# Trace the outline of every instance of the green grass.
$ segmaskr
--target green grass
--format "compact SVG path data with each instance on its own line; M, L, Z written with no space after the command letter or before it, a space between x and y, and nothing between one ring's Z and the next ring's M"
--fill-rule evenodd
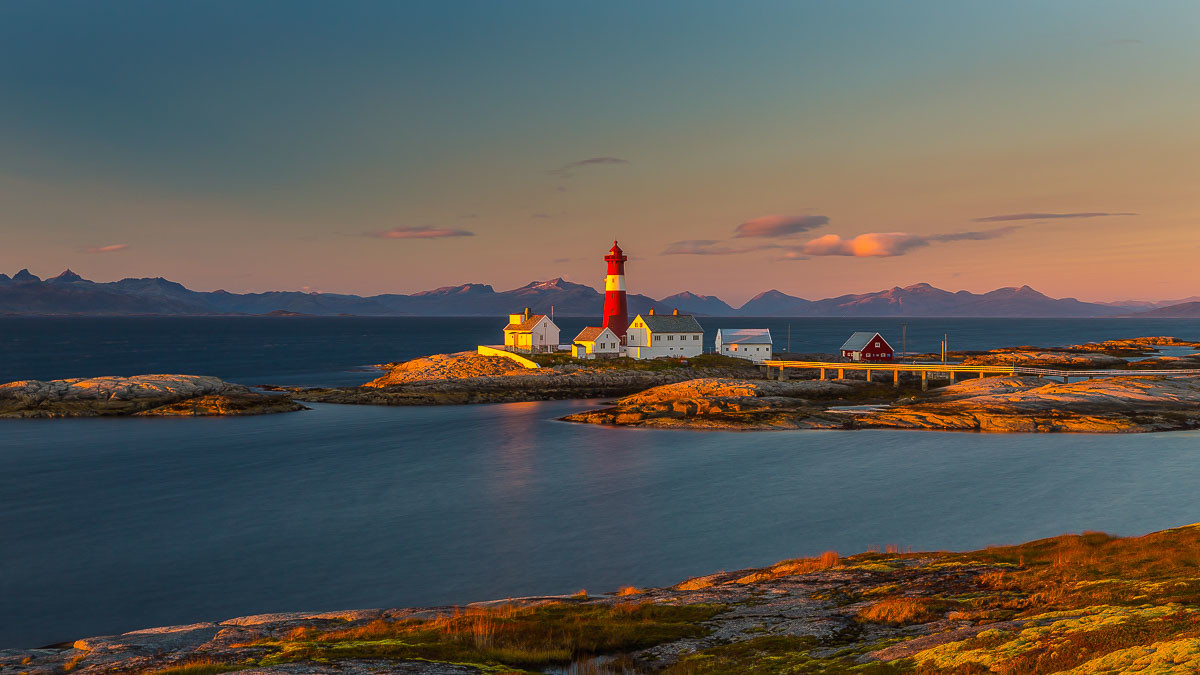
M298 630L283 640L256 643L273 651L261 661L263 665L305 660L322 661L349 659L417 659L444 662L477 664L490 667L529 668L603 654L623 653L681 639L701 637L709 632L701 623L724 610L724 606L707 604L676 606L646 603L609 605L566 603L551 603L530 607L505 606L468 610L460 614L428 620L375 621L367 625L334 631Z
M170 667L159 669L142 671L141 675L212 675L243 670L249 668L249 665L242 665L224 664L207 660L201 660Z
M812 674L857 673L864 675L890 675L906 671L899 666L887 663L858 664L847 658L820 658L810 656L809 652L820 644L815 638L807 636L770 635L714 647L686 655L664 672L668 675L733 675L752 672L766 674Z
M690 368L722 368L741 369L751 373L758 373L757 366L746 360L717 354L703 354L685 359L675 358L649 359L639 360L626 357L616 358L599 358L591 360L579 359L564 353L523 355L545 368L571 364L598 370L615 370L648 371L654 372Z

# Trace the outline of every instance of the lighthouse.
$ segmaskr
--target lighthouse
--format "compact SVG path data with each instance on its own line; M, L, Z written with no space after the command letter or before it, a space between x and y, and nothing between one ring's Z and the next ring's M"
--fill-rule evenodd
M629 322L628 317L624 273L624 264L628 259L623 253L615 240L614 245L604 259L608 264L605 286L605 296L603 320L603 326L608 328L619 337L622 344L626 343L626 334Z

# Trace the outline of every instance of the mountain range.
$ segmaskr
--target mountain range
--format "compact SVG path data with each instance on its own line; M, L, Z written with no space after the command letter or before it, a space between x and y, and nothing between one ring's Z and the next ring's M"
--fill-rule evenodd
M559 278L531 283L513 290L497 291L490 285L472 283L407 294L359 295L289 291L242 293L194 291L164 278L128 278L113 282L91 282L69 270L45 281L23 269L12 277L0 273L0 315L221 315L498 316L530 307L534 312L571 316L599 316L604 295L592 287ZM1070 298L1051 298L1027 286L1002 288L980 294L963 291L951 292L922 283L875 292L809 301L774 289L758 294L737 309L716 297L684 292L656 300L645 295L629 294L627 299L630 316L652 309L708 316L827 316L1057 317L1108 317L1113 316L1200 317L1200 301L1146 310L1156 303L1089 303Z

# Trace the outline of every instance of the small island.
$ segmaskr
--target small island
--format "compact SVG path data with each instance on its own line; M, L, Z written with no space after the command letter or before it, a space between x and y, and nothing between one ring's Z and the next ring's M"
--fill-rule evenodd
M258 393L242 385L232 384L211 376L152 374L124 377L79 378L47 381L29 380L11 382L0 386L0 418L44 418L122 416L224 416L253 415L296 411L307 409L286 395Z
M666 675L714 675L740 673L863 673L867 675L1066 672L1077 673L1193 673L1200 669L1196 567L1200 562L1200 525L1187 526L1127 539L1092 531L970 552L901 552L895 546L844 557L831 550L817 557L786 560L770 566L714 573L662 588L625 587L594 596L583 590L572 594L480 602L461 607L378 609L256 615L88 638L42 648L0 650L0 672L150 673L179 675L224 672L313 674L395 672L447 675L482 673L662 673Z

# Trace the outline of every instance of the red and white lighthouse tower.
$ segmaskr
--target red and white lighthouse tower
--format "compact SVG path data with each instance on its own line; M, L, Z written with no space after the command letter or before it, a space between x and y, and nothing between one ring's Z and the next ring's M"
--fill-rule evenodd
M627 307L624 273L624 264L628 259L623 253L615 240L614 245L604 259L608 263L608 267L605 285L605 298L603 320L603 326L608 328L620 338L621 344L625 344L627 331L629 323Z

